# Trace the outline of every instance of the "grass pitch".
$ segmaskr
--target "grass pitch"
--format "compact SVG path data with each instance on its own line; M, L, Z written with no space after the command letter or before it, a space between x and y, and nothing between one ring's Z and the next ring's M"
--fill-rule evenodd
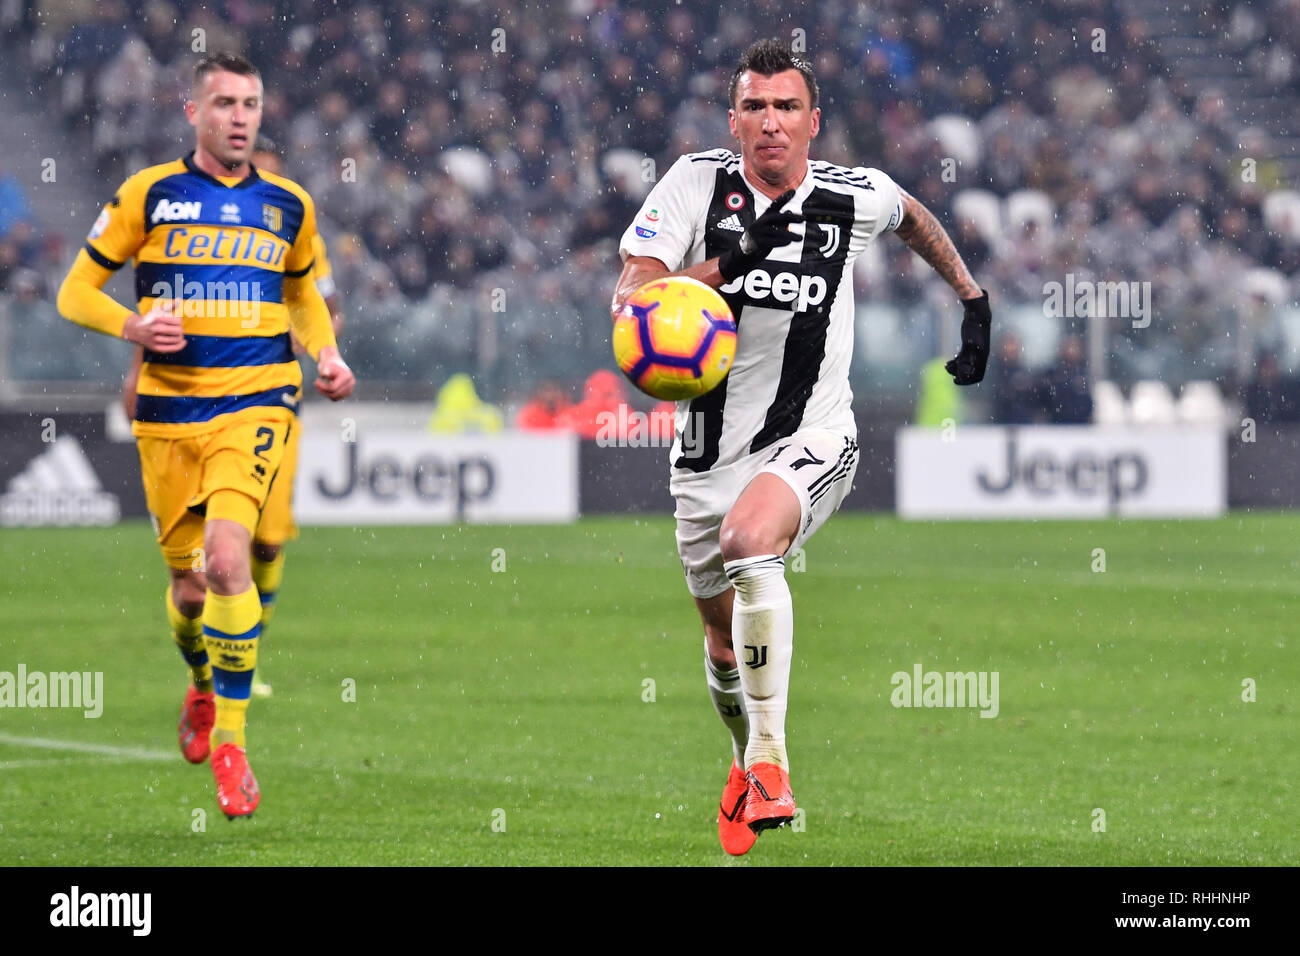
M1209 522L903 523L893 518L840 514L810 543L804 571L790 571L797 635L788 728L795 796L805 814L796 830L765 833L748 856L733 861L717 845L715 818L730 747L704 690L701 631L680 574L670 518L589 519L568 527L309 529L291 547L278 612L259 653L274 698L251 705L250 756L264 795L254 819L229 824L217 809L210 770L181 760L174 729L187 678L163 618L164 571L146 523L101 530L0 531L0 671L103 671L104 709L98 720L71 709L0 709L0 864L110 865L563 864L843 865L850 864L1248 865L1300 863L1294 812L1299 761L1294 738L1300 666L1294 643L1300 516L1243 514ZM923 670L999 672L999 716L986 720L974 709L893 708L891 674ZM1256 700L1243 700L1245 680L1254 681Z

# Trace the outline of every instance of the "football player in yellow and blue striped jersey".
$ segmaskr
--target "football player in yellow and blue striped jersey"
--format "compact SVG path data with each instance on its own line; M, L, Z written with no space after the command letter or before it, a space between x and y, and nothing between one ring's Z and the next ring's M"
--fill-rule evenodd
M133 426L140 454L146 499L172 580L166 596L168 619L193 677L179 725L182 751L192 763L211 758L221 808L231 819L251 815L261 797L245 755L245 724L260 631L261 605L249 570L252 534L282 460L301 394L301 371L291 352L290 328L317 363L316 389L334 401L346 398L355 379L338 351L327 308L311 278L316 230L314 204L304 189L286 178L258 171L250 162L262 114L262 83L257 69L243 57L217 53L198 62L186 116L196 132L196 149L182 159L143 170L128 179L101 213L58 294L60 313L81 325L134 342L144 347ZM101 287L129 259L134 261L137 311L115 302Z
M291 429L280 468L263 507L253 536L251 562L251 573L262 607L260 642L265 640L268 626L273 618L284 571L284 547L287 541L298 536L297 527L292 514L292 498L298 458L298 447L302 431L301 427ZM313 262L310 275L330 311L331 327L336 337L341 333L344 322L339 292L333 278L324 241L319 232L313 237ZM269 137L259 135L252 160L254 169L260 174L282 175L282 161L276 145ZM123 402L128 418L134 419L140 375L144 357L144 348L137 346L123 386ZM251 697L270 697L273 689L265 677L259 652L259 667L251 688ZM295 355L304 350L291 333Z

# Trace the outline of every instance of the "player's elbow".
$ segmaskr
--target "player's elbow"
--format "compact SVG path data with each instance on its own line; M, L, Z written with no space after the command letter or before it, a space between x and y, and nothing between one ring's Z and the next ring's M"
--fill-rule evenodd
M909 194L904 194L903 203L903 214L895 233L904 238L912 233L919 224L930 214L923 204Z

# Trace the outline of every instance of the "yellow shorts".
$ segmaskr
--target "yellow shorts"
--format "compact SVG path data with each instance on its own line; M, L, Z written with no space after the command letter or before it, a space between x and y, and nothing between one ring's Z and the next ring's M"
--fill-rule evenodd
M257 409L260 414L239 416L213 432L175 439L144 436L137 437L146 502L163 556L170 568L201 570L208 499L218 491L237 491L251 504L237 515L210 515L237 519L253 533L257 514L265 503L284 456L288 434L297 430L297 422L288 410L277 414L270 409Z
M282 545L288 540L298 538L298 529L293 519L292 508L293 489L298 461L299 438L302 432L296 420L290 432L279 470L267 496L254 536L255 541L266 544Z

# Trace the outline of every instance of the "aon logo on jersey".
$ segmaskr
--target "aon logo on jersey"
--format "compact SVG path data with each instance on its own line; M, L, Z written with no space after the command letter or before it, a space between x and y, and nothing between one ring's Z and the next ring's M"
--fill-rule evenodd
M766 307L776 307L762 302L769 298L780 304L793 304L793 311L802 312L825 301L828 289L827 281L819 275L800 275L790 272L780 272L773 275L761 268L756 268L719 287L722 293L736 293L742 291L754 304Z
M164 198L159 200L155 206L150 219L151 223L193 220L200 218L202 202L198 201L170 201Z

